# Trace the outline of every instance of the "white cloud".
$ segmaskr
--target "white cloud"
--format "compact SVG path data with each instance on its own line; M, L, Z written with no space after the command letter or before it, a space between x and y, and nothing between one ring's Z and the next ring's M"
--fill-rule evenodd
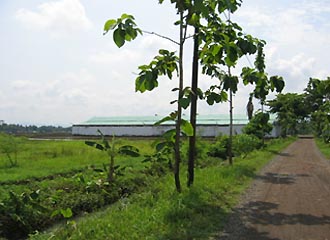
M53 1L42 4L38 6L36 11L29 10L23 8L18 10L15 15L18 20L27 27L30 28L42 30L46 30L50 32L56 36L64 34L71 33L72 31L87 30L91 28L92 24L86 15L84 7L79 0L60 0L58 1Z
M34 87L32 86L34 85L33 82L26 80L16 80L18 81L14 81L11 85L15 90L26 90L28 88Z

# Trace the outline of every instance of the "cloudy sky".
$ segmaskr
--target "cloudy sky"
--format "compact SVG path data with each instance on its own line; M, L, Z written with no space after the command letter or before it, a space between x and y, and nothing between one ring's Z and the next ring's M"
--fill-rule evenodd
M161 79L159 88L150 93L135 93L134 86L138 66L149 62L161 47L175 51L177 47L167 40L150 35L145 35L119 49L113 43L111 34L102 36L104 22L111 18L117 18L123 13L133 14L140 29L151 31L176 39L179 33L172 23L177 19L176 12L170 4L159 5L157 0L42 0L0 0L0 119L8 123L35 124L47 124L68 126L73 123L83 122L94 116L165 115L175 108L168 103L176 97L170 91L176 84L175 80ZM267 72L271 75L280 75L284 77L286 84L285 92L302 92L311 76L323 79L330 75L330 0L317 0L313 1L295 0L285 1L245 0L242 6L232 19L241 25L245 32L266 40ZM235 113L245 113L245 106L251 87L241 87L235 97ZM211 107L201 102L198 110L199 114L224 113L228 112L227 103ZM190 82L192 44L188 42L186 46L185 64L186 84ZM206 89L208 85L217 81L200 76L201 88ZM249 66L248 58L240 61L239 66ZM233 72L240 73L239 67ZM253 63L253 55L249 59Z

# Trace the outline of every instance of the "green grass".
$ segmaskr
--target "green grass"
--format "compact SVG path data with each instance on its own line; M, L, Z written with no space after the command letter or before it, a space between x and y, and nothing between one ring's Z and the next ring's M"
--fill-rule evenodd
M220 162L214 166L200 169L196 169L195 185L189 189L184 187L183 191L180 195L174 190L173 176L166 176L150 183L143 193L134 194L128 198L123 198L114 204L97 212L75 219L74 223L68 224L61 224L46 232L33 235L30 239L215 239L222 229L228 215L237 202L241 193L245 190L256 174L275 154L294 140L292 139L275 140L265 149L251 153L245 159L235 158L234 166L228 166L224 162ZM184 182L187 170L183 168L181 178Z
M322 154L328 159L330 159L330 144L328 143L326 143L322 140L324 139L316 138L316 140L315 140L318 147Z
M38 177L38 178L61 173L69 172L81 169L91 165L100 166L104 163L108 163L108 158L105 153L84 145L84 141L38 141L25 139L21 139L18 149L18 167L9 168L7 162L7 158L4 154L0 154L0 183L2 182L22 180L29 178ZM125 139L121 139L122 144L131 144L139 148L142 153L149 152L151 140L130 141ZM119 156L117 157L118 163L125 165L135 165L140 163L141 158L133 159L129 157Z

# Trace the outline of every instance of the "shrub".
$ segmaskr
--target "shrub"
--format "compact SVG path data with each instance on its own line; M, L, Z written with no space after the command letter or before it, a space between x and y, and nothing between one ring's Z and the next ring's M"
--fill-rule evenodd
M9 192L9 197L0 202L0 236L3 236L9 239L19 239L25 236L32 231L40 229L43 225L45 220L49 214L49 210L44 207L40 204L38 200L39 196L39 190L29 193L25 192L21 194L18 194L12 191Z
M260 139L253 135L243 134L238 134L240 135L235 135L233 138L233 151L235 156L241 156L244 158L251 152L256 149L259 149L262 145L262 143Z
M209 148L208 153L209 156L225 159L226 159L228 155L228 151L229 137L226 135L221 135L217 137L216 142L212 144Z
M243 129L243 133L251 135L254 135L260 139L263 139L265 135L270 133L271 132L273 128L272 124L269 123L269 119L270 119L269 113L257 112L250 121Z
M260 139L253 135L244 134L241 134L233 136L233 140L232 144L233 148L233 155L235 156L239 156L246 157L248 153L252 152L252 151L261 147L262 143ZM223 135L225 136L219 136L214 144L212 144L209 148L208 155L214 157L225 159L228 157L228 150L229 136Z

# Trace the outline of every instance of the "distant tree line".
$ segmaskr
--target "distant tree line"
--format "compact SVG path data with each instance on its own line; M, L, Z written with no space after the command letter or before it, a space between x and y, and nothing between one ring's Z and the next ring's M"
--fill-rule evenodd
M40 127L33 125L24 126L19 124L11 124L4 123L0 124L0 131L1 133L14 134L35 134L35 133L39 134L44 133L71 133L71 127L51 126L40 126Z

